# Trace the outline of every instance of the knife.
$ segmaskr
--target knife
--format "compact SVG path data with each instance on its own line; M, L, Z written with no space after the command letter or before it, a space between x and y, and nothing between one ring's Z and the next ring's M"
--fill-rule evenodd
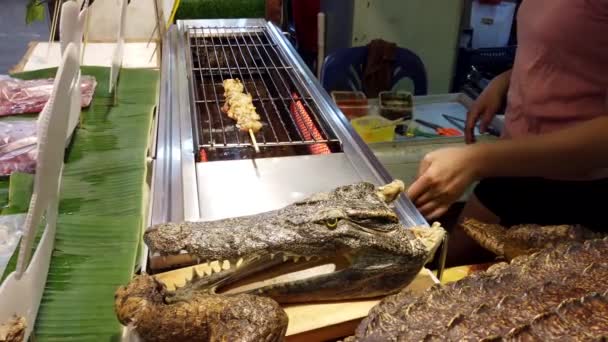
M446 120L459 129L464 133L465 131L465 120L450 115L442 114L442 115ZM500 137L501 134L500 131L491 126L489 126L486 130L487 133L494 136ZM480 125L478 122L477 126L478 130Z

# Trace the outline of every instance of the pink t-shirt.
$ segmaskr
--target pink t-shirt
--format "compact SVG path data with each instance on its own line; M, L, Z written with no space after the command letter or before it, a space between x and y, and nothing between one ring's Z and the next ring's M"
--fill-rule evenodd
M608 113L608 0L523 0L518 13L518 44L516 57L511 77L505 121L504 138L512 138L545 133L561 129Z
M503 138L514 138L556 131L602 115L608 115L608 0L523 0L517 16L518 25L517 29L518 45L509 88ZM554 179L584 180L608 177L608 169L599 169L587 174L576 177L561 177L558 169Z

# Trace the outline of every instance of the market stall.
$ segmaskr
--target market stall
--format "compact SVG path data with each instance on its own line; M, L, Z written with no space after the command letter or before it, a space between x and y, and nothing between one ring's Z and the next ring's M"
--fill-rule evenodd
M317 77L279 24L260 18L232 18L188 0L174 21L163 18L161 1L131 5L121 0L120 14L112 19L117 32L99 32L99 37L116 35L116 40L82 44L87 2L62 2L60 42L33 42L11 76L1 78L0 141L0 230L0 342L33 341L257 341L512 340L602 340L607 334L608 293L604 283L608 270L602 259L608 249L607 235L580 225L518 225L511 227L465 218L461 225L464 233L493 257L490 263L445 269L449 223L427 221L405 193L418 174L420 162L429 151L464 144L465 122L474 100L464 93L428 94L424 69L415 75L388 69L385 85L393 86L392 76L403 74L417 80L421 94L387 89L368 99L361 91L329 91L320 63ZM126 29L132 36L137 25L126 18L142 6L157 17L140 18L147 43L126 41ZM486 136L474 128L478 141L495 142L502 131L501 119L494 119ZM357 13L398 6L398 1L386 7L355 2ZM401 48L402 58L420 67L419 59ZM113 17L100 9L93 18L99 22ZM248 3L256 17L261 11L262 1ZM355 39L364 33L359 13ZM225 19L198 19L202 12ZM326 43L319 35L320 57ZM359 46L350 52L369 53ZM220 5L230 7L241 0Z

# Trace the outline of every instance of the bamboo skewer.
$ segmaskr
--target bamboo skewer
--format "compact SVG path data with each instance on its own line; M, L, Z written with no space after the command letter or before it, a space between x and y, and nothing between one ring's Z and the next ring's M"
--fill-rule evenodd
M150 37L147 42L146 47L147 48L148 48L152 40L153 40L156 33L158 29L158 21L155 26L153 31L152 32Z
M53 42L56 30L57 22L58 20L61 0L56 0L55 3L52 22L51 23L51 28L50 32L48 45L47 47L46 60L48 61L50 53L51 47L52 42Z
M86 46L88 41L89 27L89 11L90 13L91 9L89 6L89 0L85 0L84 4L86 9L85 18L83 38L83 42L80 59L80 63L83 64Z
M257 141L253 132L252 129L249 129L249 134L251 138L254 149L256 153L259 153L260 151Z

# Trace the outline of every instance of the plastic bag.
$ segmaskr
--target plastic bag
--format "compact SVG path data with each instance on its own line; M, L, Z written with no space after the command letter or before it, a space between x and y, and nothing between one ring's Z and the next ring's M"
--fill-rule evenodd
M30 80L21 80L4 75L0 75L0 116L28 113L37 113L41 111L50 97L53 87L54 78ZM86 108L90 104L97 84L96 80L93 76L85 75L81 75L81 106Z
M27 121L12 121L0 122L0 176L7 176L14 172L20 172L31 173L35 172L37 153L37 120L29 120Z
M6 215L0 216L0 276L4 273L5 269L18 244L22 234L22 228L25 221L26 214L15 214L13 215Z

